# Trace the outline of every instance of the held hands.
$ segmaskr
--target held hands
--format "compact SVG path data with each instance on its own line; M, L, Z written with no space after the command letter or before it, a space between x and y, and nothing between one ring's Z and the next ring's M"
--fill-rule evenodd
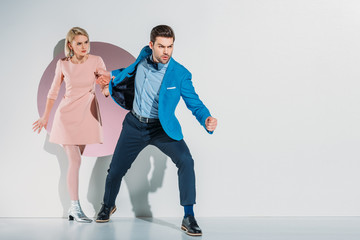
M49 120L43 117L41 117L41 118L37 120L37 121L33 123L33 130L34 132L38 131L39 134L43 126L46 129L48 121Z
M207 130L211 132L215 130L217 126L217 119L210 116L211 117L208 117L205 121L205 126Z
M104 86L108 85L111 79L110 74L110 72L106 71L103 69L97 69L96 73L95 71L94 73L97 79L96 82L98 84Z

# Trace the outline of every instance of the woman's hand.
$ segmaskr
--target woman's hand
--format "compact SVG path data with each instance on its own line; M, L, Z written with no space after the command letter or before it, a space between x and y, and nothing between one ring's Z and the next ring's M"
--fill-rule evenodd
M48 121L49 120L44 117L41 117L41 118L37 120L37 121L33 123L33 130L34 132L38 131L39 134L41 130L44 127L46 129Z
M96 73L95 71L94 73L97 79L96 78L96 83L103 86L108 85L111 79L111 77L110 72L106 71L103 69L97 69Z

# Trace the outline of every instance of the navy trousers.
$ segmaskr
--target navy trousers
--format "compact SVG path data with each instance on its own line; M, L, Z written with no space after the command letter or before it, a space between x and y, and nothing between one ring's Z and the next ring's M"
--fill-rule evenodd
M106 180L104 199L103 200L104 204L110 207L115 205L115 201L120 188L121 182L122 179L140 152L148 145L153 145L157 147L165 154L169 156L178 168L178 182L180 194L180 203L182 206L195 204L196 193L195 186L194 162L187 146L184 140L177 141L170 138L164 131L160 123L161 122L149 123L141 123L130 111L124 119L123 126L110 166Z

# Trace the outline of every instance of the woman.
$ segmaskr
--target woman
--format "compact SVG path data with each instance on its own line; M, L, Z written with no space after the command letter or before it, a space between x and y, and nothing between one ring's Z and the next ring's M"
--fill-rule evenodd
M74 27L67 33L65 44L65 53L67 57L58 61L56 67L54 79L48 94L45 111L42 117L33 124L33 130L40 132L43 126L46 128L51 110L56 99L62 82L64 81L66 85L66 91L59 105L55 114L49 141L63 146L69 161L69 166L67 176L67 180L68 188L71 200L71 206L68 213L69 220L75 220L79 222L92 222L83 212L79 203L78 190L78 182L79 170L81 162L81 156L85 148L86 144L102 143L103 139L102 133L100 112L95 94L95 83L98 70L105 71L105 65L101 57L89 54L90 47L88 33L83 29L78 27ZM103 86L101 90L106 97L109 95L108 86Z

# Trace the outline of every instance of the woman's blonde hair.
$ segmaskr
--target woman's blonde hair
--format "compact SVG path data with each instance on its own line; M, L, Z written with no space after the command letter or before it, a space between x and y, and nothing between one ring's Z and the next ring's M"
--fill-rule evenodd
M80 35L86 36L88 39L88 41L90 41L88 33L83 29L79 27L72 27L67 34L65 41L65 53L66 57L71 57L70 52L71 54L71 51L68 45L74 40L75 36ZM89 44L88 53L90 52L90 43Z

